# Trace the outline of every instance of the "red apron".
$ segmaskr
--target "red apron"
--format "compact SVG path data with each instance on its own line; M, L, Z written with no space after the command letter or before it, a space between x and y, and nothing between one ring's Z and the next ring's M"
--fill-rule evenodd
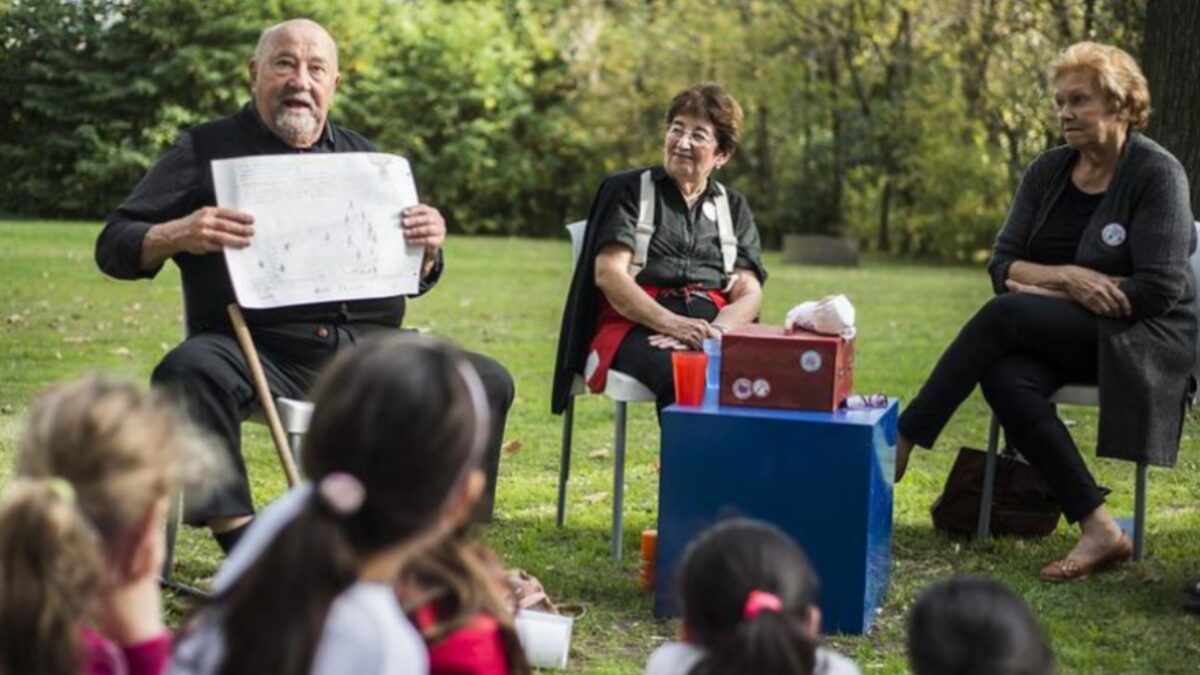
M636 325L631 320L622 315L608 303L607 299L600 293L597 327L590 344L584 375L589 390L593 393L600 393L604 391L607 380L607 375L620 345L628 333ZM719 290L705 289L695 285L676 288L668 288L639 284L640 288L656 301L662 296L674 293L701 293L707 296L719 311L728 304L728 297Z

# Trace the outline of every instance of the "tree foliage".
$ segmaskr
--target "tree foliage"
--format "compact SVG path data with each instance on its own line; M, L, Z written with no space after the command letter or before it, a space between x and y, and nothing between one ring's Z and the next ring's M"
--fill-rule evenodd
M0 7L0 158L0 210L18 214L99 217L119 201L181 128L234 110L248 98L246 65L260 29L285 17L310 16L325 24L339 42L343 80L332 117L413 161L423 199L442 208L455 231L548 236L585 212L596 185L607 172L660 160L663 110L673 93L696 80L724 82L747 112L742 148L720 177L747 194L769 243L786 231L846 234L882 251L964 259L986 249L1001 220L1020 172L1034 155L1057 142L1043 70L1061 47L1084 37L1114 43L1138 53L1146 0L682 0L406 0L275 0L256 4L229 0L8 0Z

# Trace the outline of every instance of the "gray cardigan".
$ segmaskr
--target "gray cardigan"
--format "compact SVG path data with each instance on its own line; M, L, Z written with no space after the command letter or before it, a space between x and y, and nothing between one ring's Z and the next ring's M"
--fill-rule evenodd
M1131 319L1098 318L1098 373L1100 410L1097 455L1170 467L1175 463L1192 368L1197 356L1196 282L1188 258L1197 245L1186 174L1178 160L1151 139L1131 133L1107 192L1082 233L1075 264L1126 279L1119 285L1133 306ZM1046 219L1066 185L1079 154L1064 145L1037 156L1024 173L988 266L996 294L1006 292L1005 285L1011 263L1028 258L1028 244Z

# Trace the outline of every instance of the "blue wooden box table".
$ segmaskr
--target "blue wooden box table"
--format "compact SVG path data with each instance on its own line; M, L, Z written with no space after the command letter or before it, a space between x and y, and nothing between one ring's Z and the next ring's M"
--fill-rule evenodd
M731 516L753 517L777 525L804 547L823 585L820 598L825 632L866 633L886 592L891 564L893 485L898 404L893 398L886 407L853 411L807 412L744 407L718 407L710 395L701 407L672 406L663 411L655 606L656 617L677 616L675 568L687 544L716 521Z

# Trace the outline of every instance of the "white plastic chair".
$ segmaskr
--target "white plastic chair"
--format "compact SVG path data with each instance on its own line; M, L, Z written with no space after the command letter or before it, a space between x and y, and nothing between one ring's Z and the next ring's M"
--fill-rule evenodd
M627 404L631 402L653 402L657 399L652 391L632 376L610 368L608 372L604 395L614 401L614 464L612 534L611 548L613 558L618 561L622 556L624 473L626 441ZM563 527L565 520L566 492L570 469L574 400L576 396L588 393L583 374L576 374L573 380L569 398L563 416L563 429L557 509L557 527ZM565 226L572 237L573 265L577 265L581 253L587 221L576 221Z
M287 437L289 449L297 465L300 464L300 452L303 439L309 428L314 407L311 402L283 397L276 397L275 403L280 422ZM176 543L182 509L183 493L171 499L167 520L166 549L161 574L163 585L173 589L196 596L207 596L206 592L175 581L173 574ZM260 412L255 412L247 421L265 425L266 421ZM189 332L187 327L186 304L183 304L183 338L187 339Z
M977 539L987 539L990 533L990 513L994 490L996 460L999 442L999 419L992 413L989 431L988 452L986 459L977 530ZM1133 561L1144 560L1147 481L1147 463L1139 461L1136 465L1133 535ZM1099 387L1087 385L1066 385L1054 392L1049 400L1054 404L1099 407ZM1200 245L1190 258L1190 265L1196 280L1200 283ZM1191 375L1200 382L1200 342L1197 346L1198 361ZM1200 220L1194 224L1200 238ZM1200 291L1196 299L1197 308L1200 312Z

